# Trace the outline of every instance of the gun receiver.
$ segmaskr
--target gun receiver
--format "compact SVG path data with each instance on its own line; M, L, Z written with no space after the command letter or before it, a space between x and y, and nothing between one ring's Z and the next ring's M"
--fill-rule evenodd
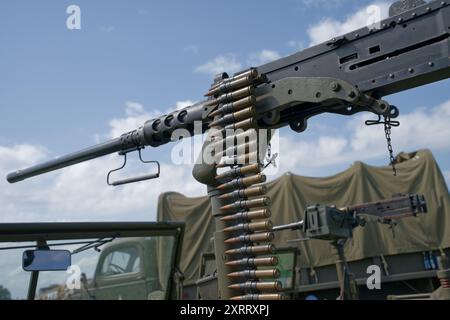
M342 208L339 210L356 215L365 215L374 216L386 220L390 220L399 219L410 216L416 216L417 214L426 213L427 209L425 198L423 195L412 194L410 195L400 195L391 199L383 200L375 202L354 205Z
M444 79L450 78L450 2L438 0L412 8L396 4L391 9L391 16L372 27L366 27L256 68L236 73L229 81L218 82L207 92L208 100L197 103L190 107L147 121L143 126L116 139L9 174L7 180L13 183L35 176L113 153L131 149L139 150L147 146L156 147L174 140L173 134L176 129L186 129L193 135L195 122L200 122L200 133L204 133L215 119L211 116L232 108L241 108L221 122L234 122L233 127L278 128L288 125L298 133L306 129L308 118L326 112L350 116L363 110L395 118L398 114L398 109L381 100L384 96ZM220 94L250 83L250 87L234 91L233 95L224 95L219 100ZM257 121L235 121L252 113ZM251 91L256 101L245 101L244 95ZM252 83L252 74L260 75L258 81ZM243 98L228 104L231 99ZM221 79L228 77L225 73Z

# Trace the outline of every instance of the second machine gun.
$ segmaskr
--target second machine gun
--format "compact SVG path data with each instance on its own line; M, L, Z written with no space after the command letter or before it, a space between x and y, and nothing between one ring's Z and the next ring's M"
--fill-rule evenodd
M446 1L434 1L427 3L421 0L410 0L397 2L391 7L390 17L372 26L363 28L267 64L239 72L230 77L225 73L216 76L214 83L206 94L207 99L194 105L148 121L142 127L109 141L8 175L7 180L11 183L116 152L124 156L133 151L141 152L146 146L157 147L180 138L179 129L191 135L209 132L200 157L193 169L194 178L207 186L216 223L214 241L219 283L219 296L223 299L282 299L279 281L261 282L261 278L276 278L276 273L257 269L261 266L277 266L276 258L258 258L274 251L272 225L270 221L269 198L265 196L264 177L264 155L270 152L270 138L273 130L287 126L299 133L307 129L307 119L322 113L333 113L350 116L363 111L374 113L379 119L366 124L384 124L392 164L394 163L389 133L392 126L399 125L393 119L399 115L399 110L380 98L387 95L445 79L450 78L450 4ZM117 185L159 177L159 173L127 179L110 184ZM273 162L275 154L266 161ZM229 171L219 171L229 167Z
M290 224L276 226L272 228L272 232L279 232L285 230L301 230L306 238L289 240L289 242L302 241L312 239L316 239L328 241L335 248L338 258L336 265L338 277L341 289L340 299L357 299L357 286L352 274L350 272L347 261L344 254L344 245L347 239L353 238L353 229L360 226L363 227L367 224L367 218L376 218L379 223L388 224L393 228L396 224L395 220L427 213L427 207L424 195L410 194L407 195L394 195L394 198L373 202L351 205L339 208L333 206L319 205L319 204L308 206L305 210L304 219Z

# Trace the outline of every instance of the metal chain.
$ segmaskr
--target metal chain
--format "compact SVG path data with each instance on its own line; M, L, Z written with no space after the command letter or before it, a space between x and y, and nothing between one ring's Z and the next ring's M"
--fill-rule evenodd
M276 162L276 158L278 157L278 153L273 154L273 156L272 157L271 140L272 137L271 132L269 128L268 139L268 141L266 161L267 162L265 166L264 165L264 169L268 167L268 166L272 164L275 168L277 167Z
M394 177L395 176L397 176L397 171L395 165L395 159L392 145L391 136L391 119L389 115L385 116L384 117L384 127L385 135L387 143L390 160L390 164L392 167Z

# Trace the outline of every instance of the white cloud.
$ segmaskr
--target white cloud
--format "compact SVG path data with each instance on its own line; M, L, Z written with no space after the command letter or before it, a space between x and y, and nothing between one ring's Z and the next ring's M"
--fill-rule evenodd
M145 111L143 105L139 103L128 101L130 102L126 102L125 111L127 117L123 118L116 118L112 119L109 123L110 127L110 131L108 135L109 138L114 138L118 137L122 134L136 129L143 125L146 121L154 118L162 114L159 110L154 110L150 113Z
M198 66L195 70L196 72L205 73L212 75L218 74L222 72L227 72L231 74L239 71L243 67L242 63L238 61L236 54L228 53L230 54L223 54L218 56L202 65Z
M46 156L46 152L44 148L37 146L23 144L21 145L16 145L9 148L0 146L0 172L4 172L13 166L18 165L31 165L33 162L42 160Z
M195 102L190 100L186 100L184 101L178 101L176 104L175 108L176 110L180 110L193 105Z
M358 116L349 121L341 136L321 136L312 140L295 139L290 136L281 136L280 141L280 172L291 171L296 171L296 168L301 168L307 173L309 169L316 172L318 168L349 163L356 160L366 160L387 157L387 146L382 127L364 125L364 120L368 118L367 114ZM429 148L434 151L450 151L450 145L447 140L450 135L450 100L431 109L419 108L410 113L402 115L398 119L401 123L400 127L392 128L392 140L395 152L416 150L422 148Z
M250 66L258 66L272 61L280 58L281 56L278 52L271 50L264 49L258 52L249 54L247 61L247 65Z
M185 108L194 104L194 102L190 100L185 100L176 102L175 106L168 108L165 110L152 109L152 112L147 112L142 104L135 102L127 101L125 108L126 117L122 118L116 118L112 119L109 123L110 127L110 133L105 137L110 138L114 138L118 137L122 134L136 129L143 125L148 120L150 120L160 116L166 113L168 113Z
M372 25L376 22L387 17L389 9L389 3L385 2L376 2L359 10L355 13L345 18L345 20L341 21L331 18L326 18L322 20L317 24L309 27L307 31L310 41L310 46L316 45L329 40L337 36L343 35L363 27Z
M287 45L289 48L293 48L294 50L299 51L304 49L304 45L302 41L299 41L291 40L289 41L288 41Z
M246 67L253 67L261 65L272 61L280 58L282 56L277 52L272 50L264 49L257 52L249 53L244 63L240 61L237 55L232 53L220 55L202 65L198 66L195 70L197 72L206 73L211 75L215 75L224 72L231 74L241 70Z

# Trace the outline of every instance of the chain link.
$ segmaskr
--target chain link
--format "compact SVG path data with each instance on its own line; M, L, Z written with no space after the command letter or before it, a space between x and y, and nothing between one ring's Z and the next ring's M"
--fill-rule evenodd
M264 166L264 169L271 165L272 164L275 168L277 167L276 160L278 156L278 153L276 153L272 155L272 147L271 142L272 134L270 130L269 129L268 138L267 152L266 161L267 162Z
M387 144L390 160L390 164L392 167L394 177L395 176L397 176L397 171L395 165L395 159L392 145L391 136L391 128L392 130L391 123L391 119L389 115L388 116L384 116L384 128Z

